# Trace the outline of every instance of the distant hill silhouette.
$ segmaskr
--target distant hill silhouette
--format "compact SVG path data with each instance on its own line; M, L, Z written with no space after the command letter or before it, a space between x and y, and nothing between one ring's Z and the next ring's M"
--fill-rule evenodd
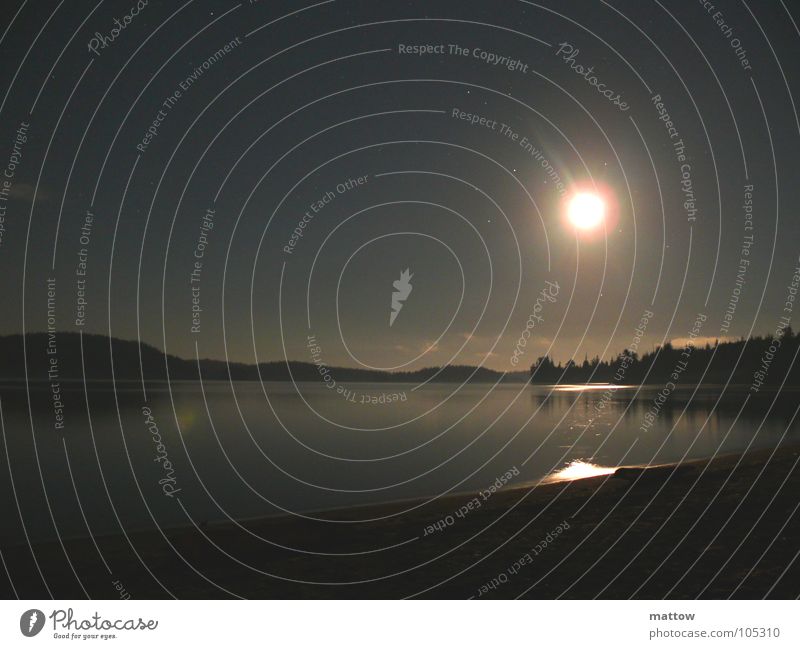
M534 383L575 383L597 382L620 384L667 383L695 384L701 380L706 384L728 382L750 384L756 380L765 385L779 384L787 376L787 384L800 385L800 368L791 365L800 344L800 338L788 327L779 339L756 337L688 349L668 343L640 356L625 349L614 360L586 359L580 364L573 361L557 364L548 356L540 357L527 372L504 373L489 369L463 365L425 368L410 372L390 372L332 366L327 368L337 382L420 382L430 379L437 382L463 382L530 381ZM152 345L93 334L83 334L85 378L91 381L106 381L112 378L112 350L114 377L118 380L142 380L167 380L167 366L170 380L195 380L199 378L197 361L164 353ZM28 379L32 381L47 381L52 357L57 359L58 379L79 381L83 376L79 333L60 332L55 335L57 354L48 354L49 333L32 333L26 335ZM277 381L322 381L319 369L314 363L295 361L273 361L259 364L233 363L212 359L201 359L199 363L203 380L257 380ZM0 336L0 379L22 379L25 375L22 334Z
M167 366L170 380L195 380L199 378L197 361L164 353L152 345L93 334L83 334L83 364L86 380L111 380L113 350L113 376L118 380L142 380L167 380ZM444 368L430 367L411 372L389 372L352 368L325 366L337 382L419 382L432 378L437 382L455 382L472 381L495 382L501 379L523 381L528 378L525 372L505 374L491 369L459 365ZM79 380L85 375L82 368L80 334L71 332L57 332L55 336L56 354L48 354L48 344L51 339L49 333L32 333L26 335L28 379L34 381L47 380L52 357L57 359L58 378L64 380ZM235 363L202 358L199 363L203 380L254 380L279 381L322 381L319 369L314 363L295 361L274 361L257 364ZM0 379L21 379L25 377L22 334L0 336Z

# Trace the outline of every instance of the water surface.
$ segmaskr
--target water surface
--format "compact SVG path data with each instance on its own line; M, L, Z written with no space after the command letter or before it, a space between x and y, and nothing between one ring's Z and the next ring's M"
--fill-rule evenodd
M315 512L357 504L384 502L486 488L511 470L513 479L501 479L502 485L581 477L618 465L666 463L770 446L799 438L797 425L789 425L799 393L764 393L747 399L747 388L710 386L697 390L679 387L654 413L654 399L662 387L552 386L513 384L429 384L422 387L399 383L352 384L342 394L317 383L205 383L149 384L146 402L139 383L118 383L116 393L107 385L63 384L64 426L55 430L51 396L46 385L30 389L33 428L24 384L0 385L5 426L0 481L3 505L2 539L7 543L25 541L16 507L23 509L30 539L54 538L57 529L62 536L87 536L87 523L93 534L119 533L121 520L128 530L186 525L230 518L242 519L286 512Z

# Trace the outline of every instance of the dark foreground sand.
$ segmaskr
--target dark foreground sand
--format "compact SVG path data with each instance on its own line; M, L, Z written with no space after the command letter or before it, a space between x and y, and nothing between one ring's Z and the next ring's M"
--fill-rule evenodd
M240 527L230 524L157 533L97 538L97 543L112 573L107 570L91 540L67 542L66 550L86 591L94 598L118 598L114 579L133 598L214 598L236 596L252 598L393 598L413 596L436 598L559 598L696 598L796 598L800 593L800 523L797 516L800 503L800 448L786 448L650 469L622 469L611 475L526 489L518 488L500 491L461 518L453 514L476 494L455 495L392 517L416 503L397 503L320 514L329 520L384 519L366 523L326 523L283 517L250 521ZM55 597L85 596L57 543L34 548L41 568ZM27 548L5 548L4 553L20 597L47 596ZM426 535L425 528L452 515L453 524ZM302 554L278 546L304 549ZM14 596L3 582L5 596Z

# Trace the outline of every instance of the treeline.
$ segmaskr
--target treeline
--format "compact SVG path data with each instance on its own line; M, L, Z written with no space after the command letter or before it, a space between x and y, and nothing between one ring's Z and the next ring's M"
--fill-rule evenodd
M527 372L504 373L485 368L464 365L426 368L411 372L389 372L331 366L325 368L337 382L463 382L530 381L534 383L575 383L598 382L618 384L668 383L694 384L698 382L776 385L787 379L787 384L800 386L800 368L791 365L800 345L800 337L787 327L780 338L756 337L694 347L675 347L670 343L640 355L625 349L614 360L586 359L582 362L555 363L549 356L540 357ZM267 362L258 365L207 359L198 361L164 353L152 345L91 334L83 334L83 360L79 333L61 332L52 337L45 332L26 335L27 375L29 381L75 380L109 381L113 375L117 380L154 381L169 380L198 380L201 372L203 380L224 380L305 381L322 381L320 367L310 362L289 361ZM20 380L26 377L22 334L0 336L0 380Z
M575 383L598 382L618 384L666 383L670 382L686 384L707 383L724 383L776 385L785 381L791 385L800 385L800 369L794 361L800 344L800 338L788 326L779 337L754 337L699 346L676 347L668 343L640 356L626 349L611 361L587 358L581 363L570 361L556 364L549 356L540 357L530 368L532 383Z

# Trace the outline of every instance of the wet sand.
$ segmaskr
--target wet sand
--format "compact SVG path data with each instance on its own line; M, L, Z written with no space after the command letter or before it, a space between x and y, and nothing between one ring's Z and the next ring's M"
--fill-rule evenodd
M120 587L133 598L395 598L406 597L447 598L728 598L796 598L800 593L800 521L800 447L796 446L668 466L618 469L614 474L539 486L506 488L485 499L479 494L455 494L432 503L406 502L338 510L317 515L331 522L324 523L295 517L279 517L174 530L104 537L64 543L80 582L74 577L59 543L34 546L37 561L55 598L85 597L117 599ZM3 548L19 597L30 598L49 596L26 547ZM1 586L6 598L15 596L7 582Z

